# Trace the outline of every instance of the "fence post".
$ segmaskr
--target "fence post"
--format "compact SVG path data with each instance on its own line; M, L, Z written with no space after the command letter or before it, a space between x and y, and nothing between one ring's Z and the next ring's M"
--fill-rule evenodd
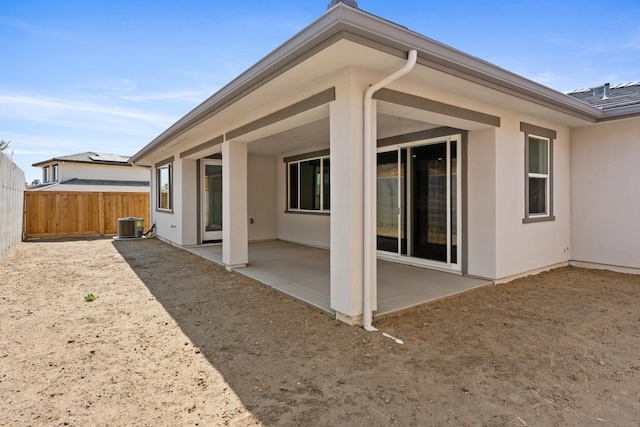
M98 210L99 235L101 236L105 235L105 212L104 193L99 191L98 196L98 201L99 205Z

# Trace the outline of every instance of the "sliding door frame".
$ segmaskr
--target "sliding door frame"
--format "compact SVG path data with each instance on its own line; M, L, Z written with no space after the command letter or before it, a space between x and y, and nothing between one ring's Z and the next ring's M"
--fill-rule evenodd
M397 188L398 200L397 237L398 241L396 253L381 250L377 250L377 258L406 264L458 273L462 274L463 256L463 214L462 210L463 204L463 159L464 147L462 134L453 134L451 135L402 143L382 146L377 149L377 153L397 151L398 155L398 173ZM412 245L411 238L412 234L411 203L412 186L413 186L410 161L405 162L407 169L404 173L406 180L404 192L407 198L406 203L402 201L403 195L401 178L402 154L404 148L409 155L412 148L416 147L446 143L446 188L447 206L446 210L447 218L447 258L446 262L412 256L410 252ZM456 202L455 217L456 228L455 232L456 242L452 242L452 226L453 222L452 211L452 185L453 177L451 167L451 142L456 142L455 204ZM402 238L401 233L404 215L406 219L405 234L407 238L406 255L402 253ZM454 247L456 251L456 262L451 262L453 257L451 252Z

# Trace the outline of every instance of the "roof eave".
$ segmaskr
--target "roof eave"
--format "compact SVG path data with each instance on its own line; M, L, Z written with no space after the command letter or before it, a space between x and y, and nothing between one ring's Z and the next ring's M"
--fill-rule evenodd
M61 161L56 158L53 158L48 160L39 162L32 164L32 167L38 167L46 164L55 162L59 161Z
M146 156L238 99L244 96L298 62L300 57L307 55L315 49L343 38L349 38L355 41L368 40L370 45L399 56L406 55L407 50L414 49L418 51L419 63L437 68L457 76L594 123L603 118L603 112L597 108L540 84L421 35L406 28L363 11L339 4L328 11L315 21L229 83L171 126L130 158L129 163L134 164Z
M371 40L397 49L400 56L406 57L406 52L411 49L417 49L419 58L417 62L423 65L435 68L451 74L518 97L552 108L588 121L595 122L602 117L602 111L597 108L576 99L570 96L535 82L483 60L473 56L391 22L363 12L347 17L352 19L345 21L348 32L366 34Z
M77 160L61 158L54 158L52 159L32 164L33 167L43 166L47 164L56 163L72 163L91 164L95 164L115 166L134 166L129 162L119 162L97 161L94 160L90 161L82 160Z
M346 14L354 9L340 4L330 10L286 42L259 61L204 101L162 133L130 158L129 162L134 164L147 154L167 143L180 134L194 126L209 116L212 111L216 111L222 105L228 105L233 100L243 96L265 80L269 80L269 75L275 73L289 63L294 62L296 58L311 50L316 46L336 35L341 31L340 24Z
M603 116L597 121L601 122L624 119L640 117L640 103L635 105L620 107L603 111Z

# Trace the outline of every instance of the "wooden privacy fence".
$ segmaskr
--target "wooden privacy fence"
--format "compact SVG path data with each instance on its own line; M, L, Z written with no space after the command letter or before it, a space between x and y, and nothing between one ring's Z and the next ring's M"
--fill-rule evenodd
M65 192L27 191L25 194L24 213L25 238L48 238L82 236L110 235L117 234L117 218L128 217L139 217L145 219L145 229L150 228L149 193L137 192L133 193L125 192L120 193L108 192Z

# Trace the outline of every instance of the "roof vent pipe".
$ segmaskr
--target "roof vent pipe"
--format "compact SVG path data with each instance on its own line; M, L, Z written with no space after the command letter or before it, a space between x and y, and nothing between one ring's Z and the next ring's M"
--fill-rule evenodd
M327 10L328 10L340 3L344 3L346 5L357 9L358 7L357 1L353 0L331 0L328 6L327 5Z
M602 99L604 100L609 99L610 95L610 83L605 83L604 86L603 91L603 95Z

